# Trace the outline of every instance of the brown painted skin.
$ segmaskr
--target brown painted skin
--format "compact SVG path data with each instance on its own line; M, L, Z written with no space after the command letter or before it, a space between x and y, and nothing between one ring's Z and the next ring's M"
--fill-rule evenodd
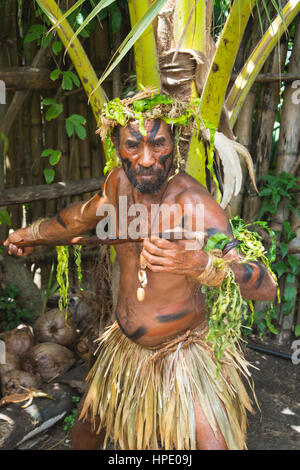
M212 198L206 189L190 176L181 172L169 181L168 177L174 174L171 159L173 143L168 126L162 121L147 121L145 125L148 134L145 138L139 134L137 123L132 123L124 128L120 128L119 140L114 142L124 163L123 168L114 169L108 177L102 191L85 203L78 203L61 211L58 217L42 224L40 228L41 236L50 240L70 239L96 226L100 219L96 214L96 210L103 204L113 204L118 216L118 201L120 196L128 196L128 206L134 203L144 204L148 209L148 228L150 232L150 204L178 204L184 209L184 204L190 204L190 211L184 212L189 228L195 231L195 204L204 204L204 229L208 237L213 233L222 232L232 238L232 234L228 220L224 212ZM115 245L120 265L120 287L116 315L122 331L132 340L143 346L154 346L202 323L206 315L204 299L199 289L199 283L196 279L203 271L207 263L207 254L202 250L187 250L185 241L172 241L150 237L142 243ZM276 293L275 283L267 271L257 263L242 264L234 248L225 257L234 260L232 267L244 298L255 300L272 300ZM197 445L199 449L225 449L226 445L221 435L216 439L198 403L195 403L197 426ZM76 421L73 433L73 449L96 449L102 440L102 435L96 436L89 424ZM144 172L149 171L149 176L136 176L137 183L155 185L158 177L156 171L163 173L163 184L154 194L140 192L128 181L127 174L129 167L132 172L141 168ZM5 243L10 253L22 257L33 251L29 248L19 249L14 243L21 239L31 239L30 229L20 229L9 236ZM146 294L144 302L137 301L139 257L142 253L147 262L147 270L148 284L145 290ZM171 220L171 228L182 223L176 214ZM120 236L117 223L117 236Z

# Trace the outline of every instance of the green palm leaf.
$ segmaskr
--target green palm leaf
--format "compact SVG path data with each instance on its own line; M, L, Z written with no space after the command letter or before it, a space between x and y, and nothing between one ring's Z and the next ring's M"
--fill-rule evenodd
M164 5L167 0L155 0L144 16L136 23L125 39L117 50L114 54L102 76L98 82L94 92L102 83L112 71L119 63L138 39L152 22ZM117 57L114 61L114 59L117 55Z
M58 27L66 18L78 8L81 4L85 2L85 0L78 0L62 17L59 21L57 21L53 20L54 23L52 27L48 32L48 34L54 29ZM48 13L47 15L49 16Z
M99 3L91 12L82 23L76 31L70 40L65 52L66 53L68 49L71 45L74 40L78 35L89 23L92 19L100 13L100 11L107 7L116 1L117 0L101 0ZM80 0L81 2L85 0Z

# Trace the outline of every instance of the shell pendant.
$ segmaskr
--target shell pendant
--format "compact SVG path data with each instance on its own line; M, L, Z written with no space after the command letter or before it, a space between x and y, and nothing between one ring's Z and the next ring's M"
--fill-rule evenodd
M138 272L138 279L140 283L140 287L137 290L137 300L141 302L144 301L145 297L145 288L147 285L147 275L145 269L140 269Z
M137 290L137 300L141 302L144 301L145 297L145 289L143 287L139 287Z

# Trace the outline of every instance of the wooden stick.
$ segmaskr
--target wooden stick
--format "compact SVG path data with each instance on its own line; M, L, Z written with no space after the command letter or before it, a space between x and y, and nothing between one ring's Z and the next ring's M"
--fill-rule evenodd
M13 244L21 248L24 247L47 246L65 246L80 245L84 246L107 245L115 245L127 243L136 243L143 242L144 239L149 237L146 235L140 237L136 239L128 238L125 239L121 238L110 239L110 238L105 239L101 239L96 236L89 237L81 236L75 237L70 240L61 240L49 241L41 239L33 240L29 241L21 240ZM204 237L205 233L201 232L183 231L185 232L180 232L181 238L179 239L188 240L195 240L201 237ZM154 235L157 237L164 238L170 241L174 241L178 240L179 231L170 231L161 233ZM0 246L3 245L4 241L0 239Z

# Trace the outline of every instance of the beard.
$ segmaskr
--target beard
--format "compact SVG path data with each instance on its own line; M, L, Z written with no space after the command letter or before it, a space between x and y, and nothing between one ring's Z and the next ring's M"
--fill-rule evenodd
M140 166L138 166L134 169L131 168L131 162L127 159L121 157L122 165L124 171L129 181L137 191L138 191L142 194L153 194L159 191L166 180L168 176L169 172L172 167L172 153L165 156L161 157L160 161L163 167L153 168L154 167L147 168ZM140 178L143 176L152 176L148 180Z

